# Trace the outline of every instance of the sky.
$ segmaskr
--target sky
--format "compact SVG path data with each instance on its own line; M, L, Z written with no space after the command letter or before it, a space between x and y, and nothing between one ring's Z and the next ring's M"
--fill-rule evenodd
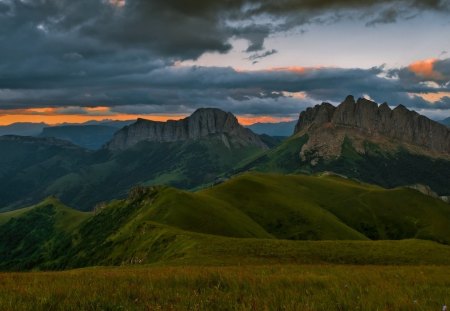
M126 120L141 117L161 121L185 117L200 107L214 107L233 112L243 124L294 120L307 107L326 102L337 105L349 94L396 106L400 104L437 120L450 117L450 0L214 0L0 0L0 125L21 122L72 123L106 119Z

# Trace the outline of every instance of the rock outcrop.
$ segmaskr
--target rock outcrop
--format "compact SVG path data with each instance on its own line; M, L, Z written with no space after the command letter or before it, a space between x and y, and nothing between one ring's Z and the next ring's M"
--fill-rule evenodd
M220 139L225 145L237 147L250 146L254 146L266 149L267 147L258 136L248 129L241 126L235 116L229 112L225 112L219 109L209 108L201 108L196 111L190 116L184 119L175 121L159 122L142 119L138 119L136 123L130 125L125 127L116 133L113 138L105 147L111 150L124 150L142 141L159 142L178 142L201 139L211 137Z
M385 103L381 105L369 100L361 98L356 101L352 96L348 96L339 106L335 107L327 102L302 112L294 133L307 133L311 139L303 146L301 155L304 159L306 154L316 153L316 156L327 158L339 155L343 140L347 137L351 139L357 150L363 151L362 141L371 141L392 148L398 148L399 144L419 153L430 154L434 156L450 157L450 129L415 112L409 110L402 105L392 109Z

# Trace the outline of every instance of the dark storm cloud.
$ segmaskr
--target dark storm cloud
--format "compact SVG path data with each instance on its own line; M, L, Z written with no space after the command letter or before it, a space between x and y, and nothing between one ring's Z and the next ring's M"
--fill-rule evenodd
M307 106L323 101L340 102L350 93L358 97L369 96L380 103L386 101L392 105L402 104L415 109L450 109L450 101L445 97L435 103L431 104L418 95L440 91L450 91L448 87L437 88L419 83L407 83L400 79L394 79L383 77L386 73L383 67L376 67L369 69L309 68L279 69L264 71L237 71L231 68L217 67L171 67L158 68L145 72L112 78L108 82L96 87L80 87L50 90L43 85L42 90L16 90L5 93L0 92L0 102L5 106L26 108L31 105L60 106L62 101L68 105L92 106L93 105L110 106L114 112L143 113L149 111L157 113L172 112L188 113L199 107L216 107L242 114L270 114L283 116L296 114Z
M392 22L400 18L407 18L423 10L448 12L449 1L398 0L394 1L314 0L223 0L219 1L203 0L127 0L123 7L120 1L98 0L14 0L0 1L0 108L22 108L42 106L86 106L105 105L116 107L144 106L155 111L167 111L167 106L176 111L185 111L200 106L234 107L241 113L269 113L286 114L295 113L309 101L322 100L339 101L350 93L370 94L374 98L428 108L428 103L419 97L411 97L408 92L427 92L429 87L420 85L421 79L414 78L405 68L391 74L398 76L397 80L382 78L383 69L336 69L326 68L299 73L285 70L250 72L238 72L230 68L207 68L201 67L181 68L173 66L177 60L195 59L208 51L225 53L231 49L230 38L243 38L249 42L247 50L250 62L274 54L276 50L265 50L264 40L272 34L309 23L321 21L321 17L332 14L336 20L350 16L366 20L368 24ZM436 63L436 70L445 75L440 84L445 89L445 78L449 76L448 62ZM308 100L300 100L284 93L306 92ZM448 108L448 100L444 98L438 105Z

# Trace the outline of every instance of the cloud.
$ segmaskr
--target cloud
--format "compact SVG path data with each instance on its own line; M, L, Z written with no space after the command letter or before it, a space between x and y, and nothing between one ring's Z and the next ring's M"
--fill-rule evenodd
M248 58L248 59L253 61L253 63L254 63L261 59L268 57L277 53L279 52L275 49L270 49L272 50L263 51L265 52L251 54Z
M74 80L74 84L68 84L62 89L52 88L53 80L42 81L41 89L17 89L0 91L0 103L4 108L51 107L70 106L65 110L61 110L64 114L75 113L93 114L97 111L81 108L97 106L110 108L111 113L146 114L153 113L157 114L166 113L187 114L200 107L216 107L239 114L268 115L283 117L296 115L306 107L325 101L337 104L350 93L358 97L368 96L378 102L387 102L392 105L402 104L413 109L432 110L450 110L450 87L446 84L425 84L422 80L398 75L394 78L391 70L386 70L383 66L366 69L355 68L351 69L324 67L291 67L252 71L239 71L229 67L161 66L138 73L133 72L109 78L91 87L89 79L80 85L80 80ZM397 69L396 73L411 72L409 67Z
M112 109L132 110L189 112L200 106L215 106L227 109L231 108L240 113L289 115L296 114L307 105L324 100L337 102L350 93L357 95L368 94L376 100L426 109L449 109L449 100L445 96L432 103L419 95L427 93L447 92L450 73L450 60L446 59L414 64L386 72L381 66L368 69L314 68L278 68L262 71L246 72L227 67L177 67L177 61L197 58L207 52L227 53L232 47L230 42L238 37L248 41L247 51L249 61L256 61L274 54L276 50L266 50L265 40L273 34L291 30L303 25L352 17L361 19L369 25L394 22L399 19L408 18L423 11L449 13L449 2L436 0L423 1L415 0L376 1L340 0L301 1L295 0L196 0L187 2L183 0L10 0L0 2L0 106L4 109L39 107L77 107L108 106ZM307 95L303 98L296 98L285 94L301 92ZM427 82L434 82L438 87L433 87Z

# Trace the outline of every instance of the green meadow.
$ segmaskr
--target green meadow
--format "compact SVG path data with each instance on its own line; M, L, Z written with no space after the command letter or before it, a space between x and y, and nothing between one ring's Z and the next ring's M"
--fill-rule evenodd
M0 270L0 310L440 310L450 297L450 205L412 189L402 188L386 189L329 174L311 176L267 174L253 172L240 175L218 185L192 192L169 187L135 187L126 199L100 204L93 213L81 212L68 207L52 197L34 206L21 210L0 214Z

